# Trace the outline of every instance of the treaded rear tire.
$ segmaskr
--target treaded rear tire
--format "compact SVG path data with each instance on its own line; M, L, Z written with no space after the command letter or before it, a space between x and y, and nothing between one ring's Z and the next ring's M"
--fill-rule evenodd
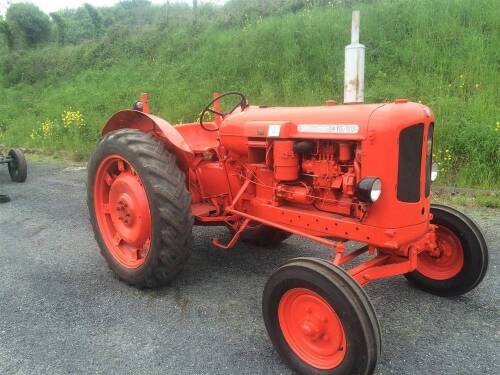
M193 219L191 213L191 197L185 186L185 176L176 163L176 157L165 149L163 143L150 134L131 129L122 129L106 134L98 143L88 165L87 196L87 202L96 240L110 268L117 274L118 278L131 285L141 288L152 288L162 286L170 282L183 268L191 253ZM101 161L111 154L117 154L127 160L133 167L141 179L147 196L151 215L151 246L144 263L137 268L127 268L114 258L104 241L96 218L94 203L94 192L95 176Z

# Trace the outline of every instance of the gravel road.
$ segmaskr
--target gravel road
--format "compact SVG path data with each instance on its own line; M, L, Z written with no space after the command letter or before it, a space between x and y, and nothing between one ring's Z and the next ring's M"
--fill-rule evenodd
M0 192L11 194L12 202L0 205L0 374L65 374L72 373L125 374L290 374L289 370L281 362L268 339L261 316L261 292L268 276L277 266L294 257L329 254L325 247L293 236L273 251L242 244L230 252L221 252L210 245L211 237L225 233L221 228L196 228L193 255L181 276L168 287L152 291L140 291L117 281L99 254L88 219L85 197L85 169L51 164L31 164L27 184L10 183L6 168L0 169ZM376 374L500 374L500 279L499 275L500 211L468 209L468 213L480 223L486 235L491 255L489 273L478 289L462 297L447 299L432 296L411 287L402 276L367 286L380 321L383 334L383 352Z

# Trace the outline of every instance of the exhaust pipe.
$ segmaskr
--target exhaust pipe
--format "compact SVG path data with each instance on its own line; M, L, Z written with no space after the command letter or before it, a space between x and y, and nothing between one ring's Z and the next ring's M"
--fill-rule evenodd
M360 11L353 11L352 15L351 44L345 47L345 61L344 84L344 103L363 103L364 99L364 76L365 54L365 46L359 43L360 19Z

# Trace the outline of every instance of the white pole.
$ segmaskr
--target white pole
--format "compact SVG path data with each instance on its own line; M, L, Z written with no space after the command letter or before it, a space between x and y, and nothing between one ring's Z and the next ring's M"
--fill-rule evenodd
M364 75L365 53L365 46L359 43L360 21L360 11L353 11L352 15L351 44L345 47L345 64L344 87L344 103L362 103L364 100Z

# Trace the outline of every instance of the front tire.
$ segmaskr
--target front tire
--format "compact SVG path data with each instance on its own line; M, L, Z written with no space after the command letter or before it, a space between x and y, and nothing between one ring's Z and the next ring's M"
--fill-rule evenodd
M184 174L177 166L175 156L169 153L161 142L150 134L130 129L122 129L105 135L99 142L89 162L87 188L89 213L95 236L102 254L109 266L121 280L138 287L156 287L165 285L181 271L190 254L191 248L193 220L191 214L190 195L186 188Z
M374 372L381 348L381 338L379 325L372 305L363 289L346 272L326 261L314 258L295 258L273 273L266 285L263 296L263 316L269 336L279 354L288 365L300 374L315 375L325 375L370 374Z
M464 294L475 288L483 279L487 271L489 259L488 250L484 237L479 228L470 218L455 209L442 205L431 205L431 212L433 216L431 223L437 225L436 233L438 248L440 252L437 256L424 252L418 255L417 269L405 275L407 279L419 288L430 293L442 296L456 296Z

